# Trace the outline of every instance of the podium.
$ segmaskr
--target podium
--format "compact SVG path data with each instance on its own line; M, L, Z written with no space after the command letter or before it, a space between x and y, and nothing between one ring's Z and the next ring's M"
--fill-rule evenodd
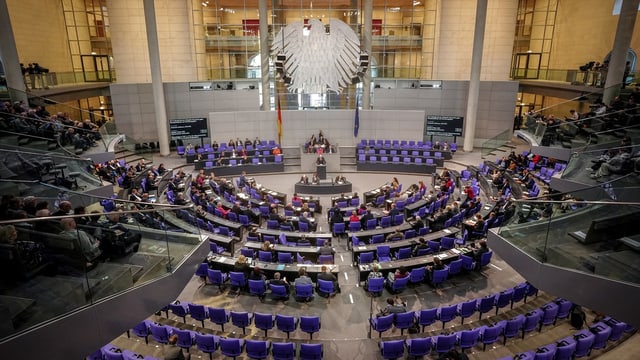
M316 165L316 171L317 175L320 180L326 180L326 165Z

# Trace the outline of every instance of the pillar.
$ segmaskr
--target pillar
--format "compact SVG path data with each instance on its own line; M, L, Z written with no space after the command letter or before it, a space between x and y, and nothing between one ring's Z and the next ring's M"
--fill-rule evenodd
M369 55L369 66L363 77L363 84L362 107L364 109L371 109L371 67L373 63L372 54L372 19L373 7L372 0L364 0L363 15L364 22L363 24L361 49Z
M463 151L472 151L474 144L476 121L478 104L480 81L481 68L483 52L484 35L485 31L487 8L487 0L477 0L476 16L470 76L466 115L465 119L464 138L464 142Z
M4 69L10 96L13 101L24 101L25 104L29 102L26 93L26 88L24 79L19 65L20 63L13 33L8 9L6 1L0 1L0 57L4 63Z
M162 77L157 31L157 26L155 12L154 0L144 0L144 12L148 46L149 59L151 74L155 116L156 120L157 134L160 147L160 156L168 156L170 152L168 130L168 125Z
M628 50L630 46L639 6L640 0L623 0L618 22L612 51L608 69L603 97L603 103L608 104L619 94L623 79Z
M261 67L262 109L264 111L270 111L270 73L269 64L270 54L268 26L268 17L267 0L259 0L258 6L259 18L259 22Z

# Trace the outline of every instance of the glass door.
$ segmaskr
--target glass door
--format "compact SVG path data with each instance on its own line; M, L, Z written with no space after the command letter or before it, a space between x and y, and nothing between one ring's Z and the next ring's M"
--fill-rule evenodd
M525 52L527 53L516 53L514 59L514 63L512 69L512 79L539 79L541 57L542 53Z
M111 82L112 78L110 69L109 56L105 55L95 55L81 55L82 65L82 69L85 82Z

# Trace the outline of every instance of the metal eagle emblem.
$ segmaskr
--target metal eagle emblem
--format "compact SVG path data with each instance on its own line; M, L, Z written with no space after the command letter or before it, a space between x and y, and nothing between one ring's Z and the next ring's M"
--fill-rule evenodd
M351 83L352 79L357 73L359 67L360 49L360 40L354 31L345 23L336 19L330 19L328 30L320 20L310 19L306 25L301 22L293 23L284 27L274 39L271 49L277 58L276 69L280 76L288 82L287 88L290 92L311 93L323 93L328 90L339 93ZM281 68L277 69L279 60Z

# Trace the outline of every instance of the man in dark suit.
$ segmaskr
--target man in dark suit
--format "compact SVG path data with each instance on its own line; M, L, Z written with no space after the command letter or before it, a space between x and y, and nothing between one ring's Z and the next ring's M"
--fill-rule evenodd
M333 282L334 288L334 290L338 293L342 292L341 291L336 276L331 273L327 271L327 267L323 265L321 268L321 273L316 276L320 280L329 281Z
M274 278L268 283L275 285L280 285L285 287L287 294L291 293L290 292L290 284L286 281L286 277L285 279L281 279L281 275L279 272L275 272L277 273L274 273Z
M392 222L395 218L395 216L401 214L400 210L396 208L396 204L394 203L392 203L389 212L389 216L391 216L391 218Z
M367 210L365 214L360 218L360 221L362 229L366 229L367 222L372 219L376 219L375 218L373 215L370 210Z

